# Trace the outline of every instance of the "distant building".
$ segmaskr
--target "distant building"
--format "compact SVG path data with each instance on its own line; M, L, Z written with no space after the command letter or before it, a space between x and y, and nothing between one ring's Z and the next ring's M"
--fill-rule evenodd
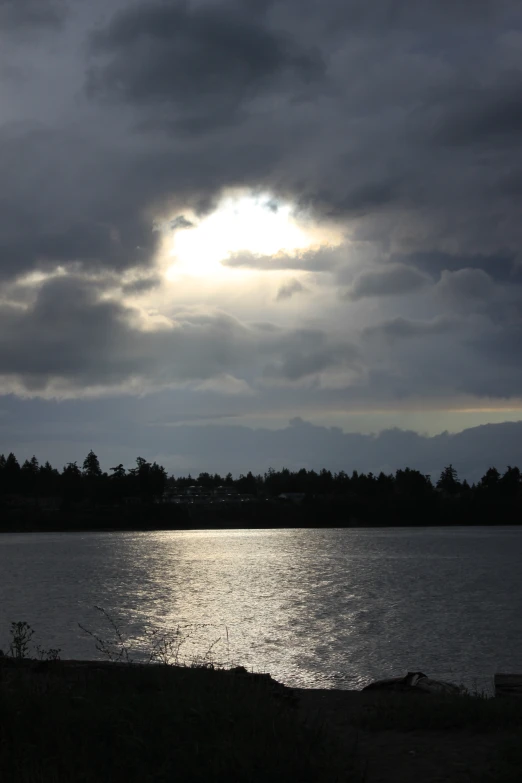
M293 503L301 503L305 497L305 493L287 492L279 495L278 498L280 500Z
M191 496L195 496L203 494L204 492L203 488L197 485L192 485L184 489L181 493Z
M226 486L219 486L212 491L212 494L216 497L221 498L225 498L234 496L238 496L239 494L235 488Z
M188 505L209 505L227 503L235 504L243 502L249 502L254 498L250 495L240 494L233 487L221 486L214 489L206 489L198 485L192 485L185 488L178 488L166 491L162 498L162 503L168 503Z

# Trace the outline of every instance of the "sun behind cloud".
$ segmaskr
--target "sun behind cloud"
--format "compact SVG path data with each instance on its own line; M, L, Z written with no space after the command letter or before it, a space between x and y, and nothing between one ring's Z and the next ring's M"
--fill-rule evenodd
M175 235L168 250L169 261L165 275L167 280L176 280L181 277L212 278L223 276L244 276L249 271L233 269L221 263L231 255L241 251L270 256L282 251L290 253L309 248L318 243L317 230L299 225L293 214L292 205L278 202L267 194L249 195L230 195L224 198L213 213L199 221L191 215L176 218L170 223Z

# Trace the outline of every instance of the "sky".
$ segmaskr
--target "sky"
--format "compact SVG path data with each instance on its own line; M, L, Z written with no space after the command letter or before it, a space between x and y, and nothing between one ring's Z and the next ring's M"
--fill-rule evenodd
M261 472L272 466L379 470L410 466L436 471L449 461L471 478L493 464L522 463L522 219L522 6L512 0L457 0L381 0L376 4L357 0L137 0L0 0L0 451L51 460L59 468L95 449L104 468L142 456L161 461L170 472Z

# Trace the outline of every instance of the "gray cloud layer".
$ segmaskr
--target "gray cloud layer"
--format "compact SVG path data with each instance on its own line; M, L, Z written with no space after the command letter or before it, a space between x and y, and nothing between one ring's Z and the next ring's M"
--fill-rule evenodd
M159 123L173 124L191 132L204 132L221 125L232 125L236 123L249 103L274 89L292 93L321 78L324 67L318 52L300 45L296 39L266 26L261 14L252 13L255 9L232 4L204 4L195 6L186 1L169 4L151 2L126 9L116 14L107 27L92 36L92 52L108 58L107 64L93 66L89 73L87 87L89 94L106 100L154 107L155 113L149 116L149 127Z
M35 394L58 383L79 390L94 386L117 387L145 377L152 387L230 373L252 386L309 380L325 405L334 382L339 396L404 398L431 394L518 397L522 392L520 350L522 327L522 229L518 204L522 188L521 114L517 97L522 85L522 10L516 0L432 3L292 0L247 2L110 2L66 18L67 6L57 1L0 2L2 30L38 30L38 36L6 36L15 62L29 63L23 77L0 83L7 120L0 127L0 374ZM189 229L187 214L206 215L226 187L249 187L293 200L302 216L334 219L347 238L344 246L269 257L245 251L231 256L225 265L259 272L292 269L314 273L302 306L311 308L291 327L278 325L276 316L267 316L265 330L227 313L184 314L180 326L143 330L136 311L110 296L116 275L137 268L140 279L121 284L127 297L152 291L158 279L153 260L161 239L153 220L171 220L172 231ZM35 288L29 304L9 297L16 278L60 265L66 276ZM269 295L281 313L298 289L291 281Z
M360 299L366 297L374 297L407 294L428 284L431 279L419 271L411 267L399 265L393 265L360 274L354 282L348 294L350 299Z
M61 26L67 14L68 6L66 0L0 0L0 24L4 29L8 28L12 31L18 29L26 30L31 28L52 27Z
M306 287L298 280L294 278L282 285L279 289L276 297L277 301L281 301L286 300L292 298L296 294L306 292Z
M52 388L55 380L64 393L104 386L125 387L137 381L139 389L206 379L226 373L254 373L289 381L297 381L326 369L355 362L358 356L357 350L348 342L334 340L321 330L287 329L247 325L224 313L179 312L169 323L153 324L145 331L138 312L117 302L100 299L98 287L79 279L67 277L51 280L42 286L34 302L25 308L15 307L0 309L0 367L5 378L20 379L28 391L44 392Z
M3 448L14 451L21 459L30 458L34 452L42 460L49 459L59 467L71 460L82 461L88 451L94 447L105 469L122 461L130 467L139 453L151 460L157 459L176 475L197 474L201 471L241 474L248 470L264 473L269 467L297 469L304 467L318 470L325 466L332 470L390 472L406 467L414 467L436 478L443 467L451 462L458 470L461 477L476 482L492 464L503 470L508 465L522 464L522 421L470 428L458 433L427 437L411 431L390 428L377 435L346 433L335 427L316 426L297 417L280 430L232 425L182 424L172 427L160 422L155 426L136 417L136 405L127 412L120 401L105 400L81 404L88 407L84 422L79 415L78 402L63 403L60 413L57 406L41 410L42 403L27 401L9 404L9 417L0 421Z
M399 317L395 318L367 328L363 331L366 337L383 337L387 338L391 341L411 338L424 337L430 335L438 335L448 333L454 333L459 324L455 319L445 317L441 317L428 321L416 321Z

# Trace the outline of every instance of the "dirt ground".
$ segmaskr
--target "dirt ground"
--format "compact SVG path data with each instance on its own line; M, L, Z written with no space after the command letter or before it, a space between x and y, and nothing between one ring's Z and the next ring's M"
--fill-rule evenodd
M499 752L505 742L513 737L513 731L500 731L486 734L465 730L431 731L417 731L365 730L353 728L353 718L376 698L373 694L353 691L340 691L312 689L294 689L299 698L299 709L304 719L324 723L341 738L349 753L356 752L362 780L366 783L475 783L485 781L496 782L495 765Z

